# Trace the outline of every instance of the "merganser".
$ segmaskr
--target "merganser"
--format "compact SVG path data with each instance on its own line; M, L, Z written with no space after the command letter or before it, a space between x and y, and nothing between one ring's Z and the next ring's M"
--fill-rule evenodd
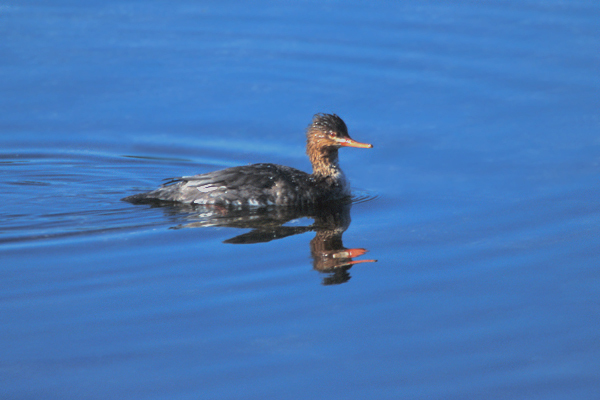
M335 114L320 114L315 115L307 130L307 141L306 152L312 165L312 175L291 167L265 163L234 167L198 175L176 178L168 182L156 190L127 197L122 200L134 203L172 202L202 205L212 205L226 207L261 207L276 206L307 207L350 198L350 187L338 162L338 148L343 147L372 148L372 144L360 143L350 138L347 127L343 120Z

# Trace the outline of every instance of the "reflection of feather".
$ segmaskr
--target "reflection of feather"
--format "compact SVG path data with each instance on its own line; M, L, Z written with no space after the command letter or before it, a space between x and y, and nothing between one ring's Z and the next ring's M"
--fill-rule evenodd
M317 207L296 208L292 207L240 208L227 208L215 205L196 205L168 202L153 202L154 207L162 207L166 214L178 223L173 229L205 227L228 227L252 230L223 241L230 244L249 244L264 243L315 230L316 234L309 244L313 261L313 268L323 273L332 273L329 277L324 279L323 284L336 284L345 282L351 278L348 272L352 265L361 262L370 262L375 260L366 260L354 261L353 257L364 255L365 249L348 249L343 246L342 235L349 226L351 203L347 202L328 203ZM314 223L307 225L284 225L292 221L296 221L305 218L313 219Z
M314 229L311 227L294 227L280 226L280 227L269 229L256 229L244 234L236 236L230 239L224 241L224 243L233 244L249 244L262 243L284 238L290 236L307 232Z

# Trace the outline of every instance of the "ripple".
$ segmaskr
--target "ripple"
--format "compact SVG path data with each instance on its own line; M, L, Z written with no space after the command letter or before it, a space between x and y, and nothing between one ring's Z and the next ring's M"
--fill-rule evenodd
M380 197L380 194L373 191L361 189L353 189L351 198L352 204L358 204L376 200Z

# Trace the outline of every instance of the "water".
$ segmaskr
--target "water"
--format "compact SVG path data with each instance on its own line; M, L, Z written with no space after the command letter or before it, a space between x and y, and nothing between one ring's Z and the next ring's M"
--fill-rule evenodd
M515 399L596 399L600 394L598 295L600 291L599 121L600 6L590 1L340 3L336 2L255 3L251 8L239 2L51 2L5 2L0 8L0 93L0 263L0 392L3 398L238 399L242 398ZM216 216L187 209L136 207L119 199L155 187L166 178L256 162L275 162L306 170L303 130L315 112L334 112L344 118L355 140L375 144L371 150L342 149L341 162L359 200L350 208L322 216L277 214ZM317 249L340 246L369 251L353 261L377 260L328 270Z

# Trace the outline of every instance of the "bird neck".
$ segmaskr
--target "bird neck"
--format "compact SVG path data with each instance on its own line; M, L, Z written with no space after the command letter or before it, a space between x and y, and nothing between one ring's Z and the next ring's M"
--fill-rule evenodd
M313 172L313 176L324 178L330 178L337 180L342 178L343 174L339 165L338 153L338 149L330 147L325 148L319 147L310 142L307 144L307 153L312 165Z

